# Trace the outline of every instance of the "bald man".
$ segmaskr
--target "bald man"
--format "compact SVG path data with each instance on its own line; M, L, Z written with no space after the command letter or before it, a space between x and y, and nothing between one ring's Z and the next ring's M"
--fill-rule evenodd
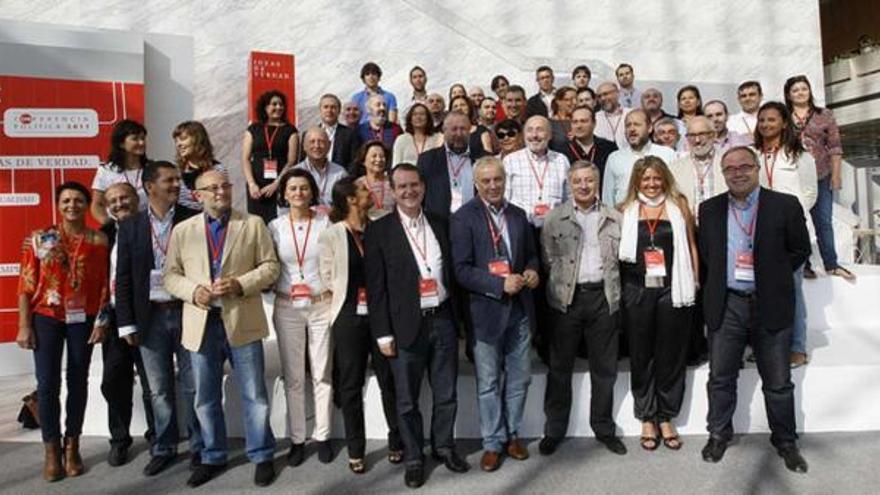
M597 88L596 92L601 110L596 113L596 120L595 135L615 142L620 149L628 147L625 133L624 119L631 109L621 106L620 101L620 93L616 84L612 82L603 82Z
M647 156L656 156L662 159L668 165L674 160L675 151L667 147L650 142L648 116L643 110L637 109L628 113L624 119L626 146L621 148L610 155L607 161L602 183L602 202L612 207L622 202L626 196L633 166L638 159Z
M303 140L306 158L294 167L309 171L317 183L320 194L319 203L319 208L328 211L332 201L332 193L333 185L340 179L348 175L344 167L331 161L328 157L330 148L330 140L327 134L322 128L316 126L308 129Z

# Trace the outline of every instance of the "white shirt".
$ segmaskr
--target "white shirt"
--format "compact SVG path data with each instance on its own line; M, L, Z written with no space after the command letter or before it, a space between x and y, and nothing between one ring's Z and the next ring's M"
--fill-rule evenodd
M674 161L676 152L668 147L649 142L639 151L634 151L629 146L620 149L610 154L606 164L602 187L602 203L613 206L622 202L626 197L632 170L636 161L645 156L655 156L661 158L668 166Z
M324 171L322 172L312 165L308 157L298 164L293 168L303 169L309 171L315 180L318 187L320 196L319 203L323 205L330 205L332 202L332 189L334 184L340 179L348 175L343 167L328 160L325 165Z
M806 216L816 202L818 191L818 183L816 166L813 158L808 151L803 151L797 160L792 159L788 154L781 150L776 153L774 160L773 155L768 156L759 151L760 181L762 186L775 191L793 195L798 198Z
M721 162L722 152L716 148L712 156L707 161L700 161L690 153L681 153L669 167L676 181L680 192L687 198L689 206L696 219L700 203L716 195L727 192L728 188L721 172Z
M543 218L535 218L535 205L546 204L551 209L566 200L568 194L567 181L567 176L570 165L566 156L549 149L543 157L538 157L527 148L523 148L506 156L503 161L506 174L506 185L505 196L507 200L523 209L526 213L530 223L538 227L543 226Z
M439 302L442 304L448 297L448 293L443 283L443 263L442 254L439 243L429 223L425 217L422 210L415 219L408 216L398 208L397 211L414 258L417 262L421 279L427 279L432 278L436 280L437 284Z
M616 142L619 149L623 149L629 147L625 134L625 117L632 109L624 107L619 107L617 113L609 114L604 111L598 111L595 115L596 124L595 126L594 135Z
M641 91L633 86L629 88L620 87L620 102L622 106L632 108L637 108L641 107Z
M422 148L417 147L413 135L408 133L401 133L395 140L392 153L394 166L401 163L407 163L416 164L420 154L428 150L443 146L443 137L442 133L436 132L426 138Z
M577 283L602 282L604 278L601 250L598 235L600 216L597 201L594 205L586 210L582 210L575 203L574 208L575 218L582 231L582 245L578 270Z
M292 284L308 284L314 297L319 295L326 289L319 275L319 249L318 240L319 236L330 224L326 215L317 212L312 218L309 232L309 219L303 219L294 223L296 238L295 244L289 215L281 215L270 222L268 227L275 245L279 260L281 264L281 273L276 282L275 290L283 294L290 294ZM301 270L299 265L297 251L302 258L303 264Z
M127 183L134 187L137 193L139 200L139 211L144 211L148 202L146 192L143 187L142 178L143 169L127 170L116 172L114 164L108 163L98 167L92 183L91 188L96 191L104 192L112 185L119 183Z
M554 91L552 89L550 92L546 93L539 91L540 96L543 102L547 109L548 117L554 117L554 112L552 111L552 107L553 95Z
M753 136L757 122L757 113L753 114L746 113L741 111L741 112L734 114L728 116L727 125L728 131Z
M320 127L325 130L329 140L330 145L327 154L328 158L332 159L335 134L338 127L338 122L333 124L332 126L321 122Z

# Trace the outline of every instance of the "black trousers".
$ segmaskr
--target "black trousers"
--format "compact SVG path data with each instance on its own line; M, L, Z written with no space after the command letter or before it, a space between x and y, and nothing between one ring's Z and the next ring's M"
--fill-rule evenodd
M613 405L613 390L617 375L618 335L615 315L610 314L603 288L600 283L597 287L586 289L578 288L567 313L555 312L555 325L550 335L550 362L545 393L544 408L546 418L544 433L547 437L562 438L567 434L572 398L572 373L576 355L582 342L586 342L589 364L591 387L590 412L590 426L598 437L612 436L617 432L612 413Z
M397 356L390 360L397 396L397 407L401 437L404 445L406 465L415 465L423 463L424 432L423 420L419 405L421 385L426 372L432 390L431 445L433 451L441 455L446 455L454 449L454 426L457 409L457 395L456 386L458 366L458 340L450 309L444 309L439 312L422 318L418 337L408 348L397 348Z
M694 310L692 313L692 323L688 357L688 362L698 362L708 351L708 346L705 328L706 327L702 310ZM702 290L698 289L695 295L695 308L702 308Z
M749 343L754 350L758 372L761 377L765 406L771 431L771 442L778 448L792 446L797 440L794 406L794 385L791 380L789 357L792 327L776 331L757 328L757 314L754 297L746 297L729 291L724 317L720 328L709 332L710 375L707 385L709 403L708 430L711 436L728 441L733 435L732 417L735 411L737 399L737 381L745 347Z
M389 431L388 440L390 450L402 450L396 405L396 396L393 377L388 359L382 356L375 341L371 336L368 317L355 315L355 306L343 306L332 327L332 335L334 342L334 387L338 406L342 408L349 459L360 459L364 457L366 443L363 392L366 376L367 361L369 357L381 391L383 410Z
M629 345L631 369L631 387L634 400L634 415L641 421L668 421L678 415L683 401L687 356L692 324L692 307L673 308L671 288L647 288L625 281L622 294L623 322Z
M247 186L245 186L245 193L247 209L248 213L260 216L266 224L277 217L277 204L275 195L269 198L261 197L255 201L250 195ZM255 181L260 188L267 186L274 181L270 179L262 179L262 167L259 171L255 171Z
M111 445L132 445L132 439L129 432L132 417L134 374L136 369L142 388L142 399L148 428L144 435L151 445L154 439L154 420L151 402L151 393L143 363L138 348L129 345L119 337L114 321L111 329L102 345L103 367L101 390L108 406L108 421Z

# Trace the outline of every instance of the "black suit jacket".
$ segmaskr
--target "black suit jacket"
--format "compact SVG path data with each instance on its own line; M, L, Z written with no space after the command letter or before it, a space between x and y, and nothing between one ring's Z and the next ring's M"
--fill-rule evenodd
M340 123L337 126L334 136L333 145L332 162L339 164L348 170L351 170L355 160L360 143L357 132Z
M425 210L445 219L449 218L452 199L445 145L424 152L418 157L417 166L423 175L426 185L426 190L423 205ZM471 158L472 164L484 154L481 146L479 150L471 150Z
M758 210L754 238L755 280L758 324L761 329L776 331L789 327L793 322L795 301L793 271L803 264L810 254L810 243L803 210L796 197L761 188L758 199ZM698 239L703 292L703 305L705 320L710 331L718 329L722 323L726 304L727 290L727 262L728 194L724 193L703 202L699 209L699 228Z
M147 332L151 320L150 289L150 271L155 267L155 261L153 256L151 227L148 213L145 209L119 223L116 275L116 311L117 325L121 327L134 324L140 333ZM176 203L172 223L175 225L199 213L198 212Z
M547 106L544 102L542 98L540 92L528 98L526 108L526 119L534 115L540 115L545 117L549 117L549 110Z
M595 154L588 153L578 144L572 140L568 140L564 142L555 141L551 141L549 148L563 154L569 159L569 163L573 164L576 160L584 160L588 161L592 158L592 162L600 169L600 183L604 175L604 171L608 156L613 152L618 150L618 146L615 142L596 136L593 139Z
M365 232L365 272L368 295L368 308L371 330L374 338L394 336L398 347L409 348L418 336L421 323L419 286L420 272L397 210L369 224ZM458 314L454 295L451 257L447 221L427 212L425 216L440 245L443 262L442 282L447 290L454 314Z

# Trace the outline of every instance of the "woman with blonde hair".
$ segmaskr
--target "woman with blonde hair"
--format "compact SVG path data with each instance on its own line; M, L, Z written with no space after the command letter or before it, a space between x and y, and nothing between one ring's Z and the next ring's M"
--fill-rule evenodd
M202 206L194 195L196 179L204 172L208 170L215 170L227 174L226 168L215 159L212 144L206 129L203 124L197 121L186 121L177 125L172 133L176 151L176 161L181 173L180 193L178 203L188 208L201 211Z

